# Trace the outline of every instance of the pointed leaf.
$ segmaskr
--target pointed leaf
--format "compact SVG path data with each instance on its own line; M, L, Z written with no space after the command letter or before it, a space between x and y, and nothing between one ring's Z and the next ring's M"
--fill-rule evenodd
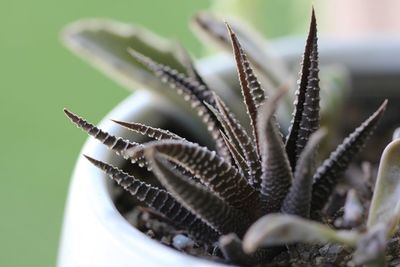
M233 207L244 210L248 212L256 213L259 206L258 196L255 191L247 182L244 177L240 174L238 170L221 158L217 156L214 151L210 151L206 148L193 143L185 142L178 140L165 140L148 143L143 148L134 149L129 152L133 155L136 153L141 153L148 150L155 150L159 156L164 158L184 168L202 181L202 183Z
M151 71L162 79L162 82L169 83L172 88L177 88L178 94L182 95L186 98L185 100L190 102L193 108L205 101L210 101L212 98L212 92L205 84L201 84L185 75L185 74L173 68L169 65L165 65L155 61L149 57L142 54L132 48L128 48L128 52L132 57L145 66ZM199 102L198 104L192 103L193 100L197 100Z
M200 88L206 88L203 90L198 91L198 98L212 105L216 105L211 91L206 83L199 73L194 64L187 50L182 47L181 46L180 52L182 60L181 60L185 67L189 77L194 81L198 83Z
M184 100L190 103L191 107L196 110L198 115L206 126L216 143L219 154L228 160L230 160L229 153L220 134L218 127L218 123L203 103L207 100L203 98L205 91L209 92L209 88L202 85L190 79L183 74L167 66L160 64L145 56L129 48L129 53L137 60L146 66L151 70L165 82L169 84L171 88L175 88L177 93L183 96Z
M250 173L250 169L247 163L240 153L239 153L235 147L231 142L227 136L223 133L221 131L221 134L225 142L225 143L229 150L232 157L233 158L238 169L239 171L240 169L241 174L245 176L249 174Z
M313 175L315 171L315 160L316 150L323 139L326 135L327 131L323 129L320 129L311 136L307 145L306 146L299 159L299 161L295 171L294 180L289 192L285 198L283 204L282 208L282 212L286 213L300 216L306 218L310 217L311 196L313 179Z
M229 32L236 62L239 79L240 82L245 105L250 119L250 123L253 131L254 141L257 145L257 149L259 142L257 132L257 119L258 109L265 100L264 91L261 86L254 74L246 55L241 46L235 34L232 30L228 24L226 24Z
M325 160L323 164L318 169L314 177L314 181L312 193L312 197L311 212L319 212L324 207L328 200L340 176L347 167L355 155L357 155L364 145L366 141L375 129L378 122L386 109L387 101L386 99L374 114L373 114L365 121L339 145L335 151L331 153L329 158Z
M250 184L255 188L259 190L260 186L261 166L258 154L257 153L256 148L252 140L249 136L246 131L238 121L234 115L220 98L214 93L214 98L216 101L217 110L209 106L208 107L213 113L220 123L224 129L226 134L232 142L232 143L241 155L245 158L248 165L250 169L248 174L245 175Z
M295 171L296 162L308 139L311 133L318 129L319 125L319 93L318 62L317 39L317 29L315 15L313 9L309 31L309 32L303 57L302 67L300 80L298 89L296 93L295 108L288 136L286 142L286 149L292 170Z
M115 120L111 120L114 122L130 130L156 140L170 139L181 140L185 140L184 138L177 135L167 130L156 128L139 123L131 122L126 122Z
M381 157L378 174L370 207L368 218L367 227L370 228L379 223L383 223L385 225L392 225L392 229L389 230L390 235L394 234L394 230L396 230L400 221L400 140L396 139L389 144L385 149Z
M285 91L282 91L265 103L260 112L259 119L259 126L260 148L262 161L261 192L261 199L263 203L264 211L266 213L276 212L280 211L283 201L289 190L292 180L292 174L287 156L285 151L284 146L279 130L276 126L274 115L279 99L284 95Z
M131 148L140 147L143 145L133 142L129 141L119 137L116 137L108 133L101 130L92 124L88 122L84 119L78 116L66 109L64 109L64 112L68 117L75 125L83 130L88 134L98 140L112 150L126 159L128 159L133 163L137 163L141 167L148 166L147 162L142 154L137 153L135 158L131 157L128 152Z
M250 224L249 218L242 212L230 206L203 186L195 183L185 178L179 172L175 171L169 163L163 158L158 156L154 148L146 150L146 156L152 164L154 172L161 183L180 203L214 229L223 234L234 232L241 236L242 236Z
M271 246L299 243L315 243L319 244L334 243L343 244L349 246L355 246L359 236L358 232L352 231L336 231L323 224L301 218L293 215L273 214L268 214L260 219L252 225L243 238L243 245L244 251L251 253L261 246Z
M188 230L189 234L197 240L205 242L215 241L219 234L205 224L174 199L169 193L162 189L150 185L143 182L115 167L87 156L85 156L89 161L97 167L105 172L110 178L116 182L133 196L151 208L162 214L164 216L177 226Z

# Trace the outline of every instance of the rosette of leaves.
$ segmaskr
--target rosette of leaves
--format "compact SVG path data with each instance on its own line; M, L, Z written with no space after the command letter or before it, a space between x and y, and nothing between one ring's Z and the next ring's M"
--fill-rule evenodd
M381 208L397 198L385 200L384 185L379 188L380 181L388 178L378 178L378 193L374 195L373 206L369 219L366 234L361 234L358 230L336 230L333 225L324 223L327 219L323 210L341 176L351 161L360 151L375 128L386 107L386 101L333 151L327 159L317 168L317 149L327 131L319 128L320 116L320 99L317 34L316 18L313 11L303 58L291 125L287 136L283 137L274 114L281 98L287 90L281 90L269 97L255 75L247 56L233 30L227 25L232 46L244 102L250 124L243 127L229 107L204 81L191 62L187 61L185 73L158 62L132 49L128 50L131 56L140 62L186 100L204 123L216 145L214 150L200 145L168 131L139 123L115 121L119 125L155 140L145 143L136 143L111 135L69 111L65 110L66 115L79 127L133 164L153 172L160 182L159 186L149 184L144 177L137 177L111 165L86 156L88 160L103 171L133 196L170 221L173 226L186 232L195 242L210 248L218 248L226 261L245 266L286 264L317 261L322 254L321 247L325 244L339 244L339 248L349 247L345 255L351 255L351 248L357 247L358 263L371 262L382 259L382 249L386 237L393 233L398 217L390 216L391 229L376 223L378 217L387 217ZM348 259L339 257L342 253L329 251L327 259L321 262L332 263ZM365 259L366 251L380 248L373 258ZM310 243L318 245L304 253ZM369 240L377 246L371 248ZM374 203L387 203L382 206Z

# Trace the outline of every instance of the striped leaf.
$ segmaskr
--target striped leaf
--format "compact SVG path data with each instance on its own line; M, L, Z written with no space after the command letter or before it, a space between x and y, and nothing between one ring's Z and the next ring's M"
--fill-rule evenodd
M250 173L250 169L249 166L246 161L231 142L227 136L223 133L221 131L221 134L225 142L225 143L229 150L232 157L233 158L237 168L240 170L241 174L245 176L249 174Z
M208 88L189 78L183 74L167 66L160 64L145 56L129 48L129 53L137 60L146 66L151 70L165 82L169 84L171 88L175 88L177 93L183 96L184 100L189 102L192 108L196 110L198 115L202 120L216 143L219 154L228 160L230 160L229 153L220 134L218 127L218 122L216 121L211 113L203 103L208 100L204 96L205 92L210 90Z
M177 226L177 227L182 228L187 230L190 236L192 236L195 240L207 243L208 242L214 242L218 237L218 233L200 220L192 213L173 198L171 194L164 190L150 185L143 182L115 167L87 156L85 156L91 163L105 172L109 177L120 185L124 189L137 199L161 214Z
M198 93L198 97L204 101L212 105L216 105L213 97L212 92L209 88L209 87L201 76L198 72L187 50L182 47L181 47L180 51L182 64L185 66L188 76L194 81L198 83L200 88L204 88L203 90L199 90Z
M185 140L184 138L177 135L167 130L156 128L139 123L131 122L126 122L115 120L111 120L114 122L132 131L156 140L172 139L179 140Z
M132 154L139 153L149 150L155 150L159 156L164 158L184 168L198 178L209 189L233 207L252 213L252 215L258 214L259 200L256 191L248 184L246 180L235 167L216 155L216 153L198 145L193 143L185 142L178 140L164 140L147 143L144 147L131 150Z
M337 147L335 151L331 153L328 159L327 158L318 169L314 176L314 182L312 190L312 198L311 209L314 213L320 211L324 207L337 183L340 176L345 170L355 155L359 153L366 141L375 129L378 122L386 109L387 101L386 99L374 114L373 114L366 120Z
M68 117L75 125L83 130L88 134L98 140L112 150L126 159L128 159L133 163L137 163L141 167L148 166L147 162L143 155L144 154L136 154L135 157L130 157L129 153L130 149L138 147L142 147L144 145L129 141L119 137L116 137L108 133L101 130L95 126L84 119L78 116L66 109L64 109L64 112Z
M239 41L229 25L227 23L227 26L230 36L237 68L239 79L241 85L241 89L245 104L252 128L254 140L258 147L259 142L258 137L257 130L257 120L258 108L261 106L265 99L264 91L261 86L256 77L252 69L245 53L243 50Z
M260 147L262 163L261 192L261 199L263 203L264 213L279 212L284 199L289 190L292 180L292 174L287 156L285 151L284 146L279 130L276 126L274 115L279 99L284 95L285 91L281 91L281 92L266 102L262 108L259 117L259 121L258 128L260 140Z
M306 218L310 216L311 197L313 180L313 175L315 171L316 165L315 167L316 161L315 163L316 150L324 137L326 136L327 131L320 129L312 135L302 154L301 154L296 168L293 182L289 192L285 198L282 208L282 212L285 213L296 215Z
M250 167L244 159L243 156L246 152L243 149L243 145L241 144L241 140L236 134L233 128L236 127L240 127L238 124L232 125L229 120L213 107L207 103L205 104L218 120L222 126L223 130L228 134L226 136L222 130L221 134L224 140L225 144L229 150L231 156L241 172L249 182L252 186L254 180L250 171ZM238 163L242 158L246 166L237 165Z
M251 185L258 190L260 188L261 166L259 157L254 143L246 131L238 121L234 115L220 98L215 94L214 97L216 101L217 111L212 108L210 109L214 114L224 128L225 132L235 146L235 147L245 159L250 168L250 172L246 177Z
M317 33L317 28L315 15L313 9L309 31L309 32L303 57L302 68L300 75L299 87L296 92L295 108L293 114L293 116L286 142L286 149L292 170L294 172L297 161L308 140L309 136L319 128L319 87L318 68Z
M242 236L251 223L249 217L243 212L230 206L216 195L211 192L201 185L189 180L180 173L174 170L166 160L162 156L161 158L153 147L152 149L145 150L146 155L153 166L154 172L161 183L181 204L204 221L206 223L221 234L225 234L233 232L237 233L240 236Z

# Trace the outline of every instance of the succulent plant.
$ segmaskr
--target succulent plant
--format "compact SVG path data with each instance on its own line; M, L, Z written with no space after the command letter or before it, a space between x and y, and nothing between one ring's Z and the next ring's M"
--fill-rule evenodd
M137 177L109 164L86 156L90 162L105 172L113 180L134 197L165 218L175 227L182 230L198 244L223 257L226 261L244 266L263 265L269 266L343 264L353 260L353 264L369 264L373 266L386 263L385 245L396 232L400 214L399 189L399 163L400 143L396 140L384 151L367 221L363 223L364 207L358 199L356 191L350 191L344 206L338 212L342 222L338 227L324 210L339 180L353 158L358 155L368 138L374 130L386 107L387 100L335 149L317 169L317 150L328 131L320 128L320 94L316 19L313 11L299 79L291 125L286 138L281 132L275 113L281 98L288 91L282 88L269 96L258 80L249 60L234 31L227 25L249 123L244 127L227 104L207 85L187 56L184 73L158 62L130 48L128 53L171 87L189 103L206 126L215 144L215 149L202 146L169 131L138 123L115 121L119 125L155 140L144 143L135 143L105 132L66 109L65 114L80 128L135 165L152 172L159 181L158 185L150 184L145 177Z

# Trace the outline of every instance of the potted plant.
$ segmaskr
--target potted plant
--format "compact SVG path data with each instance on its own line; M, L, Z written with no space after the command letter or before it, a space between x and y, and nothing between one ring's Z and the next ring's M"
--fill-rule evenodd
M264 96L235 34L229 28L245 101L251 123L247 128L252 131L253 141L245 134L246 128L240 126L219 98L209 90L190 62L185 64L189 78L179 75L173 70L157 63L135 51L129 51L134 58L175 86L193 106L207 125L217 143L218 154L169 132L139 124L118 123L137 132L162 140L142 145L116 138L68 111L67 115L76 124L111 148L140 166L152 168L160 183L150 186L114 167L122 165L97 148L90 141L83 150L97 155L97 159L87 158L95 165L104 171L129 192L155 210L164 215L172 214L171 222L185 229L190 238L177 235L170 238L170 244L180 249L189 247L193 249L193 241L200 242L203 253L214 246L218 249L212 255L239 265L305 263L307 256L315 264L323 263L348 262L348 256L355 250L354 263L382 264L385 260L384 244L397 228L399 208L396 198L385 196L384 192L394 179L392 169L396 168L395 157L399 146L395 140L389 147L383 157L375 193L366 225L343 216L344 224L338 225L338 229L351 225L355 230L333 230L323 224L305 220L310 217L317 221L321 219L321 211L337 181L337 175L342 172L370 134L386 107L385 103L338 147L316 172L312 166L316 148L323 136L323 131L316 131L319 124L318 56L315 19L313 15L305 52L299 93L291 129L284 150L273 115L282 93L263 104ZM65 224L64 240L59 264L126 265L132 262L148 265L173 264L177 263L212 266L217 264L185 256L156 244L127 224L113 207L105 182L92 184L98 174L83 163L77 163L77 178L73 180L72 191L76 196L71 196ZM161 118L169 118L171 106L141 93L137 98L129 99L111 114L113 119L124 120L141 120L142 114L124 108L133 102L155 103ZM353 207L357 201L350 193L346 201L344 214L349 214L349 206ZM187 126L188 135L184 138L198 137L198 132ZM190 172L201 184L183 180ZM179 220L179 213L172 213L173 207L179 207L185 216ZM194 164L196 157L200 153L206 158ZM110 124L102 123L103 130L111 131ZM337 245L309 246L308 243L318 244L333 243ZM231 193L232 184L237 183L237 192ZM396 205L395 209L391 211L384 209L389 205ZM185 121L189 117L183 114L177 121ZM98 210L93 207L96 203L105 204ZM213 120L220 123L219 131L214 131L218 124L212 124ZM286 251L283 244L295 244ZM82 183L81 175L91 177ZM163 191L157 187L163 185L169 192ZM145 112L145 118L156 118ZM214 177L225 178L214 183ZM287 215L269 214L281 211ZM316 255L307 254L304 250L313 251ZM211 203L199 202L204 197ZM190 217L190 224L181 224ZM379 223L377 218L384 219L384 224ZM165 201L156 201L160 195ZM151 201L148 194L155 194ZM200 200L194 200L192 196L198 196ZM367 225L367 231L359 230ZM162 210L166 205L172 209ZM247 201L237 201L236 197ZM264 248L265 244L274 248ZM276 259L279 254L285 257Z

